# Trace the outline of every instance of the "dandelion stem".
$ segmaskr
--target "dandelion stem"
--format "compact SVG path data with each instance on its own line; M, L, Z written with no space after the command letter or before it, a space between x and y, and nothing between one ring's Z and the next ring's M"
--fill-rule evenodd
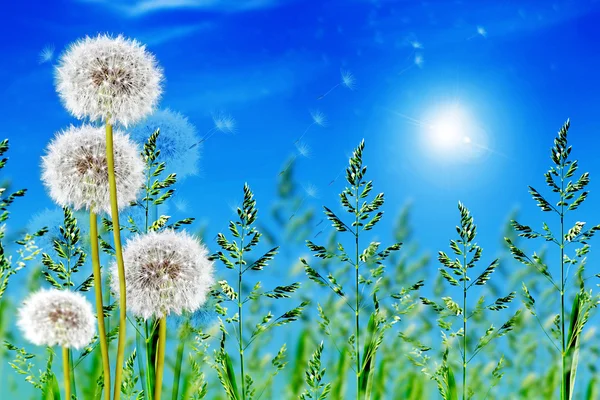
M70 374L69 349L66 347L62 347L63 368L65 392L65 399L71 399L71 383Z
M98 334L102 358L104 385L104 396L106 400L110 400L110 391L111 387L110 380L110 365L108 348L108 344L106 336L102 292L102 282L100 265L97 223L97 216L95 212L90 211L90 236L92 257L94 284L96 307L98 326Z
M154 400L160 400L161 398L162 385L164 370L165 353L166 341L166 315L159 319L158 345L156 365L156 370L155 392Z
M124 355L126 336L126 290L124 264L121 243L117 194L113 148L113 130L112 126L107 119L106 126L106 155L108 167L108 176L111 205L111 212L115 252L118 270L119 288L119 326L117 356L115 371L114 394L113 393L114 400L119 400L121 392L122 368L124 360Z

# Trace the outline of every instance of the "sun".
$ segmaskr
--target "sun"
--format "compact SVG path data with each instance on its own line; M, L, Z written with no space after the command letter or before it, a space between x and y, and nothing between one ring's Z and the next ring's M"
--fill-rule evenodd
M482 151L486 148L487 136L477 123L466 107L455 103L440 106L431 111L423 121L427 121L423 126L422 139L422 143L427 153L437 159L460 159L467 162L470 159L477 158L482 155Z
M429 136L428 141L434 149L444 152L448 152L458 150L461 145L468 144L471 140L468 134L470 123L469 117L461 107L452 105L440 110L434 117L429 127Z

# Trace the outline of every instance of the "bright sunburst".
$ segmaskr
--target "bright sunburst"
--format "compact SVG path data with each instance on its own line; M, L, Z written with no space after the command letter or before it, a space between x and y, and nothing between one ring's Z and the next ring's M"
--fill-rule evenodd
M438 159L442 158L466 161L473 160L493 151L488 146L489 137L465 107L457 104L450 104L435 109L428 114L423 125L422 144L428 154Z

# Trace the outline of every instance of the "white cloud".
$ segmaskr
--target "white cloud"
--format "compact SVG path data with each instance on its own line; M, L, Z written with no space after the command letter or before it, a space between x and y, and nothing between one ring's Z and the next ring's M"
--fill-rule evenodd
M283 1L279 0L133 0L77 0L82 2L100 5L104 6L114 11L129 17L139 17L160 11L189 9L219 11L222 12L238 12L269 7L274 6Z

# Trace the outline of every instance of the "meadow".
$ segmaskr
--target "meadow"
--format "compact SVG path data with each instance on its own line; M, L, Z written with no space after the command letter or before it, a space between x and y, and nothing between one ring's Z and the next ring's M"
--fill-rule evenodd
M0 147L0 398L120 400L397 399L599 399L598 314L600 275L593 258L600 224L595 210L597 163L592 137L578 120L552 114L554 128L519 140L524 149L503 149L500 131L485 131L454 101L428 121L386 109L385 113L423 131L431 160L410 146L390 158L397 143L368 129L326 139L324 131L340 129L319 109L311 109L305 120L283 135L254 135L227 111L212 112L210 129L195 127L195 120L170 107L169 90L183 86L169 85L170 71L143 41L119 34L89 32L72 40L54 60L54 48L44 48L39 65L52 63L52 80L38 80L64 113L25 146L17 130L4 132ZM344 67L310 99L321 104L360 93L362 79ZM402 77L424 67L423 44L410 35L408 64L396 73ZM333 115L347 124L371 118L358 108ZM488 31L478 25L465 41L486 40ZM503 160L511 168L485 169L491 158ZM427 170L449 184L436 186L422 176ZM236 196L225 212L214 207L232 193ZM320 179L321 188L305 183L306 170ZM414 202L407 194L416 187L425 195ZM44 195L46 210L32 209L32 196L39 205ZM274 122L252 108L252 119ZM401 174L388 173L401 164L407 169ZM199 181L200 164L210 172ZM507 210L500 225L489 225ZM445 157L455 166L435 164ZM486 179L473 178L479 168ZM320 146L314 155L308 142Z

